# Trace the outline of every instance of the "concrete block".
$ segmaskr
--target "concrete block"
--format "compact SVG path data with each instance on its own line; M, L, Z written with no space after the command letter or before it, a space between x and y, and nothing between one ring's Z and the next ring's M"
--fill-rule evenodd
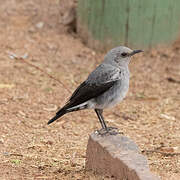
M149 169L148 163L146 157L141 154L139 149L138 147L132 140L125 136L119 135L121 134L113 135L106 135L102 136L95 132L90 135L87 148L86 157L86 170L91 170L97 173L104 174L102 175L107 175L110 177L115 177L116 179L123 180L159 180L159 178L152 174Z

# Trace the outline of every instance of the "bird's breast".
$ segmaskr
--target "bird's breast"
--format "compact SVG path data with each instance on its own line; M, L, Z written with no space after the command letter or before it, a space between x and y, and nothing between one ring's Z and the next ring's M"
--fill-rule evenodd
M101 95L94 99L96 108L102 109L111 107L115 106L115 105L123 100L127 93L129 88L129 76L126 76L124 77L120 80L115 83L110 89Z

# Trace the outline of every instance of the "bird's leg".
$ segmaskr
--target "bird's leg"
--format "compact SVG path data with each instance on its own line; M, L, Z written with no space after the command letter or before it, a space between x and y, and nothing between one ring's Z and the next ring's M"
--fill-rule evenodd
M113 130L118 128L111 127L107 127L102 114L103 112L103 110L99 109L95 109L95 111L101 124L102 128L103 129L96 131L101 135L105 135L109 134L112 135L116 135L120 133L116 131L113 131Z
M107 132L107 127L102 114L103 112L103 110L101 109L95 109L95 111L101 124L103 130L104 128Z

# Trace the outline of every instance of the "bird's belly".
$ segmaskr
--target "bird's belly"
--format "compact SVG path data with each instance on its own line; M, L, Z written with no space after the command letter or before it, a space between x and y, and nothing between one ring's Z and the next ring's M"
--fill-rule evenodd
M95 102L95 108L103 109L105 108L109 108L115 106L115 105L123 100L127 93L129 88L129 80L124 80L126 81L122 81L116 84L106 92L95 99L94 98Z

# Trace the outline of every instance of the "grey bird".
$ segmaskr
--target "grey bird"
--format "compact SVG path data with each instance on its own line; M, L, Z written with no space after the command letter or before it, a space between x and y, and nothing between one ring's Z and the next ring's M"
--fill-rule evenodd
M127 93L129 88L129 81L130 75L128 66L132 56L138 53L143 52L142 50L132 50L127 47L119 46L109 51L104 58L104 60L88 77L74 92L68 101L56 114L51 120L47 123L50 124L65 114L71 112L86 109L94 109L102 126L102 130L105 132L110 132L111 128L107 126L104 120L103 115L103 110L114 106L123 100Z

